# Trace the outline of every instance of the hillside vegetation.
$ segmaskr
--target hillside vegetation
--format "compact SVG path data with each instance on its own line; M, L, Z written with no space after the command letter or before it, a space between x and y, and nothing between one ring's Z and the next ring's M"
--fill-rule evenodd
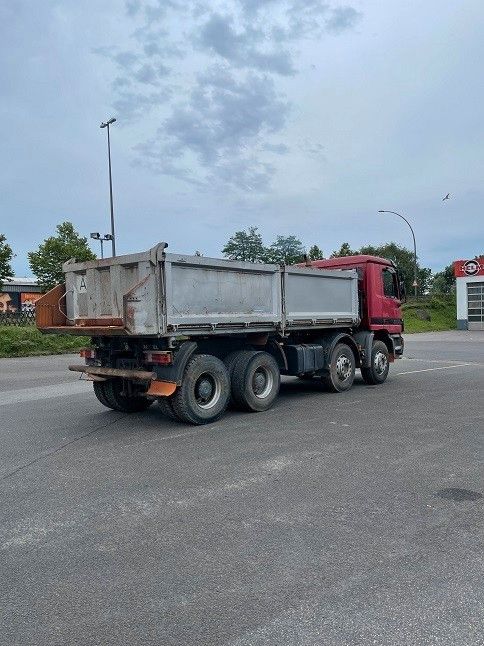
M88 346L90 341L89 337L81 337L69 335L45 335L40 333L35 326L29 325L20 327L12 326L0 326L0 357L19 357L43 355L71 353L78 352L80 348Z
M75 353L81 348L89 345L89 338L67 335L48 335L42 334L33 326L16 327L12 326L0 326L0 357L19 357L54 354ZM456 319L455 298L433 297L414 302L409 302L403 306L405 333L436 331L455 329L456 325Z
M456 308L455 297L439 297L435 296L426 298L416 302L412 301L403 305L403 314L405 329L405 333L409 333L437 331L456 329Z

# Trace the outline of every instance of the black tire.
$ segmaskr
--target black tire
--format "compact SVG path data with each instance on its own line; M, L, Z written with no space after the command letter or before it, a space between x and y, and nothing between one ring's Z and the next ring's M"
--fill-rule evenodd
M226 355L223 361L227 369L230 379L232 376L233 370L236 362L240 356L241 352L244 352L242 351L234 351Z
M119 378L114 378L103 382L96 382L104 385L103 391L103 395L106 401L108 407L116 411L128 413L140 412L148 408L153 402L152 400L140 395L127 396L122 394L123 388L123 381Z
M331 357L330 368L322 377L323 383L330 392L343 392L350 389L353 383L355 375L355 358L352 350L346 343L338 343L333 350Z
M184 372L182 384L173 395L172 400L173 410L181 421L197 425L207 424L215 421L222 416L228 405L230 394L230 381L227 369L223 362L215 356L204 354L192 356L188 362Z
M108 400L106 395L105 388L106 381L93 381L93 387L95 395L99 401L102 405L108 408L112 408Z
M228 406L231 408L237 408L237 405L233 397L232 392L232 379L235 365L240 356L246 351L242 350L230 352L224 359L224 363L227 369L229 376L231 387L231 391Z
M232 377L232 397L238 409L253 412L261 412L269 409L272 405L279 392L280 384L280 373L278 365L273 356L266 352L260 351L247 351L241 353L234 366Z
M162 413L167 417L175 421L181 421L178 417L173 408L172 396L167 397L159 397L157 400L158 405Z
M361 367L361 373L364 381L370 385L378 385L383 383L387 378L389 371L389 352L386 344L382 341L377 340L373 342L371 354L371 363L370 367Z

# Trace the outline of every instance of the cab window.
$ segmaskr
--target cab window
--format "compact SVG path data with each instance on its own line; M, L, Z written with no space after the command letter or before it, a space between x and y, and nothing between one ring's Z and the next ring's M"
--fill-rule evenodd
M398 298L398 292L397 285L396 276L395 272L390 269L382 269L383 285L383 289L384 295L390 297L394 298Z

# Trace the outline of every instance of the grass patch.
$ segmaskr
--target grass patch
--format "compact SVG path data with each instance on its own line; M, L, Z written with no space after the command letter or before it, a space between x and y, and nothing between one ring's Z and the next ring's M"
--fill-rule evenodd
M25 326L21 327L9 326L0 326L0 357L20 357L72 353L78 352L80 348L89 346L90 338L69 335L47 334L40 333L35 326ZM411 333L437 331L456 329L456 311L455 298L432 297L423 299L417 302L408 302L402 307L405 326L405 333ZM418 310L425 310L430 316L430 320L422 320L418 315Z
M89 337L82 337L70 335L44 334L40 333L35 326L0 326L0 357L20 357L71 353L78 352L81 347L89 346L90 341Z
M417 302L412 301L405 304L402 309L405 328L405 333L410 333L440 331L456 329L456 305L454 297L428 297ZM429 314L431 320L422 320L417 313L422 310Z

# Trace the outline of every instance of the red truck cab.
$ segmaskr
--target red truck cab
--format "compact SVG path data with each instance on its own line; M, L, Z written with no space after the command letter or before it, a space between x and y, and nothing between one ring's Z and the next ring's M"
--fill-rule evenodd
M392 261L371 255L355 255L321 260L311 261L310 265L317 268L338 270L351 269L356 269L359 277L358 286L360 309L360 330L372 332L375 339L382 339L390 349L390 359L403 353L403 340L401 336L404 329L401 306L405 298L404 284L400 273Z

